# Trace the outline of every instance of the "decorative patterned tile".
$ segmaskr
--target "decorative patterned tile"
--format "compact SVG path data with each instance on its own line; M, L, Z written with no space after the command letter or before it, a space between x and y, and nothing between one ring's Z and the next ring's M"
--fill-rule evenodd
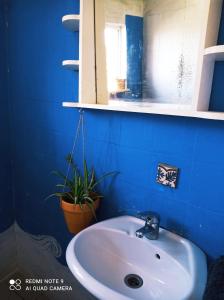
M162 163L159 163L158 166L157 172L157 176L156 181L161 184L168 186L172 188L176 188L178 172L178 168Z

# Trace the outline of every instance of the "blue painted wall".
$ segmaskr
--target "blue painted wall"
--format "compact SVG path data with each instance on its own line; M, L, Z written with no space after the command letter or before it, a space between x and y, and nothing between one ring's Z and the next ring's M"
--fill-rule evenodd
M224 253L223 229L224 225L224 201L223 181L224 163L224 122L163 116L96 111L85 111L86 141L86 154L90 165L94 163L97 173L114 170L121 171L112 186L106 186L104 199L100 212L100 219L126 213L135 213L140 210L154 210L160 213L162 226L175 231L196 243L210 256L214 258ZM22 0L10 0L9 5L9 62L10 66L9 83L9 94L12 108L11 115L13 134L12 139L13 151L12 155L14 163L13 174L16 202L16 215L18 223L27 231L40 234L49 234L55 236L65 249L71 235L67 232L57 200L43 200L47 195L54 191L55 178L50 175L51 169L65 170L64 156L70 151L79 114L77 110L62 108L61 101L77 98L77 74L61 69L62 59L71 59L78 56L78 35L66 32L61 25L61 16L68 13L77 13L79 9L79 1L47 0L38 1ZM155 182L157 164L160 162L168 163L180 168L179 184L176 190L161 186ZM81 160L80 148L75 156L77 161Z
M7 72L6 47L6 43L5 10L5 1L1 1L0 4L0 62L0 98L1 102L0 117L0 139L1 143L0 150L0 188L1 192L0 211L0 233L6 229L13 223L14 217L13 202L11 186L11 169L10 146L9 116L9 110L7 90Z
M101 209L104 218L126 212L132 213L151 209L160 213L162 226L175 231L193 241L213 258L224 253L224 241L222 232L224 227L224 192L222 186L222 176L224 169L224 141L223 137L224 131L224 122L218 122L185 118L118 113L98 112L87 112L86 119L89 145L91 160L95 162L98 169L109 170L117 170L121 172L115 183L113 190L109 191ZM165 162L180 168L180 174L178 186L176 190L155 183L156 171L158 162Z
M38 1L22 0L10 0L8 4L8 10L9 30L8 34L9 44L9 63L10 67L9 82L9 97L11 105L12 140L13 174L13 183L15 191L16 205L16 220L24 230L34 233L54 235L65 248L71 236L67 232L57 200L53 199L45 201L46 196L53 192L56 179L50 174L53 169L64 168L64 157L71 149L75 124L75 113L71 110L64 110L61 105L62 100L76 100L78 93L78 73L68 71L60 67L63 59L78 59L78 33L67 32L62 26L61 19L63 15L71 13L79 13L79 2L72 0L42 0Z

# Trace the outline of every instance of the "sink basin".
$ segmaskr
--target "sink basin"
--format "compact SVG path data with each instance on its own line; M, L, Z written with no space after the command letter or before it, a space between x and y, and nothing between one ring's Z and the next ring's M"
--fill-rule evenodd
M69 244L66 253L66 259L71 272L84 287L97 298L103 300L171 300L201 300L206 283L207 273L206 257L199 248L189 241L179 236L164 229L160 228L159 240L149 240L145 238L140 239L135 236L135 231L144 225L144 221L130 216L123 216L104 221L96 224L84 230L74 237Z

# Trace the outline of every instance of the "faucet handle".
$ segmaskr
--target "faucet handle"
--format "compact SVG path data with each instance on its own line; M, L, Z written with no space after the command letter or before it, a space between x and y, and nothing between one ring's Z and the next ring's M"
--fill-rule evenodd
M158 213L151 211L147 211L139 213L136 216L136 217L145 221L148 225L153 224L159 224L160 220L160 217Z

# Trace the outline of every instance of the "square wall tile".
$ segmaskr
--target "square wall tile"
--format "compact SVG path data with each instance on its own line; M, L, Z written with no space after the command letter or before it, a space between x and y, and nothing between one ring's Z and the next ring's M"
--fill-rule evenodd
M156 181L161 184L172 188L176 188L178 172L178 168L163 163L159 163L158 165L157 172L157 176Z

